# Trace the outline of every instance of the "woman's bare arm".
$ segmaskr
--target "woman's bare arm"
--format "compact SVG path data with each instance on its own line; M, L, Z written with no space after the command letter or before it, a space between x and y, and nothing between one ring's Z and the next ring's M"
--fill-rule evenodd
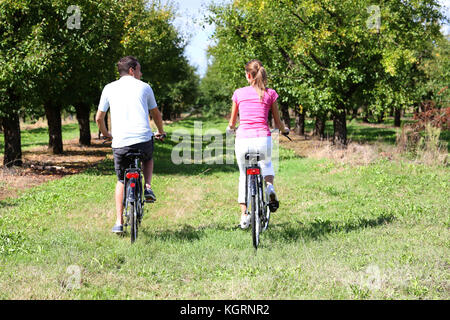
M279 112L278 107L277 101L276 101L272 104L271 108L273 117L275 124L275 128L277 128L281 131L279 132L285 133L286 131L286 129L284 123L281 121Z
M235 128L238 112L238 107L236 103L236 102L233 101L232 107L230 120L229 122L229 126L232 130L233 129Z

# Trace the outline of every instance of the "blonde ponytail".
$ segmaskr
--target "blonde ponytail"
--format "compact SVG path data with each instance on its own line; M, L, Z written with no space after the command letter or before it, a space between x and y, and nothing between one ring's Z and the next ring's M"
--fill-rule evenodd
M252 60L246 64L245 69L247 73L251 74L252 78L251 85L254 86L257 91L261 101L262 100L263 100L264 95L267 88L266 89L267 83L267 74L265 69L260 61L256 59L255 59L253 60Z

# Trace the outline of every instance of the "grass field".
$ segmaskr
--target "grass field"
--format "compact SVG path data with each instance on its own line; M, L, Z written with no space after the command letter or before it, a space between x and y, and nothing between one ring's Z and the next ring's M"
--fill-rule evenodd
M412 163L381 160L367 166L353 166L314 159L297 157L292 151L280 148L280 164L275 183L281 207L273 216L269 230L262 235L261 246L256 253L252 246L250 232L237 229L239 210L237 203L238 170L236 165L172 164L171 151L175 143L168 139L164 144L156 144L153 188L158 199L156 203L146 206L140 236L133 246L128 237L117 237L109 232L115 219L113 195L116 180L112 160L106 160L84 173L49 182L23 192L20 197L0 201L0 299L450 299L450 259L449 216L450 173L447 167L430 167ZM193 119L187 119L167 127L170 136L178 127L193 131ZM203 119L203 129L218 128L224 132L225 120Z

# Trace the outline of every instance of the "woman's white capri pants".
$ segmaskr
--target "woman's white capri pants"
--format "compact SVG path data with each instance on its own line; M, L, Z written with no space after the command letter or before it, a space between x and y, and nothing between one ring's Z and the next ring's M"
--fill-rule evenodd
M246 194L245 185L246 172L245 170L246 166L245 155L248 152L255 153L259 153L263 156L263 160L259 161L258 164L261 168L263 177L269 176L270 175L274 176L274 171L271 159L272 151L272 139L270 135L266 137L246 138L235 139L235 152L240 172L239 183L239 188L238 203L245 203L245 192Z

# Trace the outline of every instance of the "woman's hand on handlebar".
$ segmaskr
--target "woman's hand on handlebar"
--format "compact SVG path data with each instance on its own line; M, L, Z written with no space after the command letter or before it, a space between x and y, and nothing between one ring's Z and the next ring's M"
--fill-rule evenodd
M226 128L226 133L229 134L235 134L236 132L236 128L234 125L233 127L229 126Z

